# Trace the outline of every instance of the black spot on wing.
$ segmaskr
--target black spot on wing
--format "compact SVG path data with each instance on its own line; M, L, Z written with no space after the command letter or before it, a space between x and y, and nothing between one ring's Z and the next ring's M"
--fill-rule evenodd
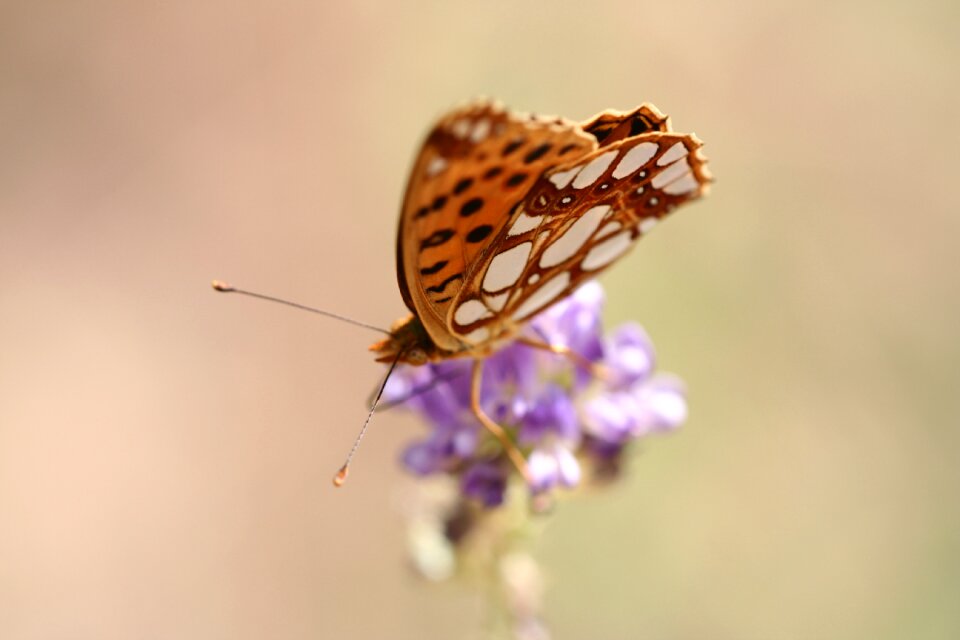
M524 158L524 163L530 164L542 157L551 149L552 145L549 143L543 143L528 153Z
M494 228L490 225L481 225L473 229L467 234L466 239L468 243L477 243L482 241L488 237L492 232Z
M526 179L528 177L526 173L516 173L509 178L506 182L507 187L515 187L523 183Z
M457 183L454 188L453 191L454 194L458 195L469 189L473 182L473 178L464 178Z
M420 269L420 275L430 275L434 274L438 272L442 269L448 264L448 260L442 260L428 267Z
M421 241L420 247L421 251L427 248L439 246L450 240L454 235L455 233L453 229L441 229L436 231L426 238Z
M512 141L505 146L503 150L501 155L505 157L511 154L523 145L527 141L523 138L519 138Z
M631 122L629 137L632 137L646 132L652 129L648 123L640 117L635 117Z
M593 130L589 132L597 139L598 143L601 143L609 136L613 129L611 128Z
M464 203L461 207L460 211L460 215L464 217L470 216L478 212L483 207L484 203L483 198L472 198Z
M449 284L453 281L458 279L462 277L462 274L459 273L452 275L439 284L438 285L426 288L426 291L436 293L442 293L447 286Z

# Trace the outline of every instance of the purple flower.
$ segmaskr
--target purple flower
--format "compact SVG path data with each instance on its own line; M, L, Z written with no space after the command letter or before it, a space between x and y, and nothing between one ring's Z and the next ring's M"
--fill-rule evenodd
M479 433L478 427L474 425L469 425L452 428L436 429L424 440L413 443L406 448L403 455L403 461L409 470L418 475L426 475L455 468L460 461L468 459L472 456L476 449Z
M644 330L638 325L630 323L621 326L605 341L604 356L604 362L612 376L611 384L616 387L626 387L643 380L650 376L655 364L655 356L652 343Z
M685 421L687 409L683 384L675 378L654 373L655 357L653 346L645 331L636 324L624 324L604 337L601 318L604 296L600 285L590 282L537 316L522 331L526 337L574 351L576 359L538 349L516 342L501 349L485 360L480 399L484 411L507 431L526 457L531 491L538 493L579 485L585 468L592 469L592 476L597 478L619 464L622 452L631 441L650 434L673 430ZM459 478L462 494L489 507L501 505L513 468L470 410L470 361L450 360L421 367L399 367L385 389L384 398L420 413L431 427L425 437L407 446L402 458L404 465L416 475L446 474Z
M534 449L528 457L528 465L533 483L532 489L537 492L543 492L558 486L569 488L575 487L579 483L581 476L581 471L579 463L571 450L559 444Z
M507 471L503 465L486 462L479 462L468 467L462 478L461 484L463 492L466 496L477 499L487 507L495 507L503 503L507 482Z
M579 419L574 401L566 391L556 383L549 383L535 400L525 405L519 418L518 441L522 444L535 444L551 436L574 442L579 439L580 433Z

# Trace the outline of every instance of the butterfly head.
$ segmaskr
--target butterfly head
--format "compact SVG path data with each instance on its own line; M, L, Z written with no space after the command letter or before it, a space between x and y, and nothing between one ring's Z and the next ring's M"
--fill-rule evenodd
M370 350L376 353L376 361L388 363L395 361L413 365L421 365L450 356L450 354L438 348L431 339L423 325L415 316L411 315L396 321L391 328L391 336L370 346Z

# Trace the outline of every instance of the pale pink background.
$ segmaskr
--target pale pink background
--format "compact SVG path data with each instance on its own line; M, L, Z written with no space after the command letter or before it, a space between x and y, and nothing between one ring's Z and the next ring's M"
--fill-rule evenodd
M395 220L409 162L430 120L457 101L479 94L496 95L517 108L578 118L651 100L705 140L717 181L711 198L679 213L606 277L610 321L641 320L658 344L662 365L690 382L691 420L681 434L645 444L622 488L563 502L539 553L551 577L546 610L559 638L855 639L950 638L960 633L960 538L957 412L958 360L957 196L960 39L956 3L822 2L437 2L126 3L110 2L9 2L0 7L0 639L471 638L480 608L468 590L420 584L407 572L397 494L407 481L396 465L399 449L423 427L398 413L377 418L347 488L337 493L328 484L362 420L364 399L381 371L364 351L373 334L278 307L214 294L207 283L214 276L386 325L403 312L393 273Z

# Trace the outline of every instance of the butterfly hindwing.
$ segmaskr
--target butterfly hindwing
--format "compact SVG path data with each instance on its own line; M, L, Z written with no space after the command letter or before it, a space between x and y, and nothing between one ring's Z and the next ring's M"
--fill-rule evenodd
M675 207L704 193L711 178L699 149L702 143L694 136L658 130L614 141L575 161L553 168L536 181L497 237L491 250L469 275L457 297L448 319L451 331L474 345L509 331L559 299L624 255L635 241ZM630 119L622 119L609 127L607 139L629 131Z

